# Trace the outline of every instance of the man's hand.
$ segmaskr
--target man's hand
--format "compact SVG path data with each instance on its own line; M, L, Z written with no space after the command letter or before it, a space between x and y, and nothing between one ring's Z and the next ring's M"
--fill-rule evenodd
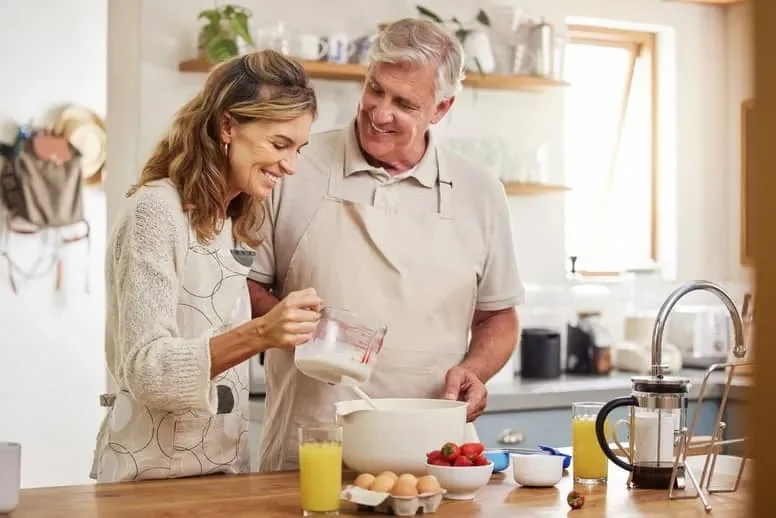
M457 366L452 368L446 373L444 399L463 401L468 402L467 415L467 421L471 422L484 413L487 403L487 390L485 386L479 378L467 369L461 366Z

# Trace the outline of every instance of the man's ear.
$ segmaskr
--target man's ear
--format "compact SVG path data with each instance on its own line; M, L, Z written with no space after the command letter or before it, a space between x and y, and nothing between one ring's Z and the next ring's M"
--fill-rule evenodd
M441 101L436 105L435 111L431 119L431 124L437 124L446 114L451 108L455 100L455 96L448 98Z

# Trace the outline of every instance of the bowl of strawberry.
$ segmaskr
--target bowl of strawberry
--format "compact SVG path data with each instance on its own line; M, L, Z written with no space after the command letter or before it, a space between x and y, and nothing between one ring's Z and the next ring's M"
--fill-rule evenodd
M448 441L438 449L428 453L426 466L428 474L435 476L442 487L446 489L445 498L455 500L470 500L474 498L475 493L489 482L493 469L493 463L484 456L484 444L477 442L458 445Z

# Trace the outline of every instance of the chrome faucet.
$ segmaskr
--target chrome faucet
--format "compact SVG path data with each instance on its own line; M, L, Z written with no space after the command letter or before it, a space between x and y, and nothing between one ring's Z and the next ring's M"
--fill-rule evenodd
M663 303L658 313L653 331L651 357L652 364L651 375L655 377L662 377L668 367L662 364L662 342L664 327L669 316L674 307L683 296L694 291L707 291L716 295L725 305L733 322L734 332L734 344L733 353L736 358L743 358L746 353L746 346L744 342L743 323L739 312L730 296L719 286L709 281L695 280L687 283L674 290Z

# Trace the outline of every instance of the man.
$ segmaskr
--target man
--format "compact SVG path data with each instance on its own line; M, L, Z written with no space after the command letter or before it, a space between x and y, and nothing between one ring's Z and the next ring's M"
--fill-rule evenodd
M518 323L514 307L522 302L523 290L516 263L506 195L497 177L438 145L430 128L444 118L461 87L463 54L460 43L438 24L417 19L403 19L384 28L372 47L371 62L354 122L345 127L315 135L300 156L296 173L276 188L270 200L250 283L254 315L263 314L289 291L313 286L326 305L350 310L385 323L388 331L369 382L362 389L372 397L450 398L467 401L470 422L482 413L486 404L485 382L498 372L512 354L517 343ZM307 377L294 368L293 352L271 350L265 357L267 396L260 460L262 472L297 467L297 427L304 423L333 420L335 401L354 398L348 388L331 386Z

